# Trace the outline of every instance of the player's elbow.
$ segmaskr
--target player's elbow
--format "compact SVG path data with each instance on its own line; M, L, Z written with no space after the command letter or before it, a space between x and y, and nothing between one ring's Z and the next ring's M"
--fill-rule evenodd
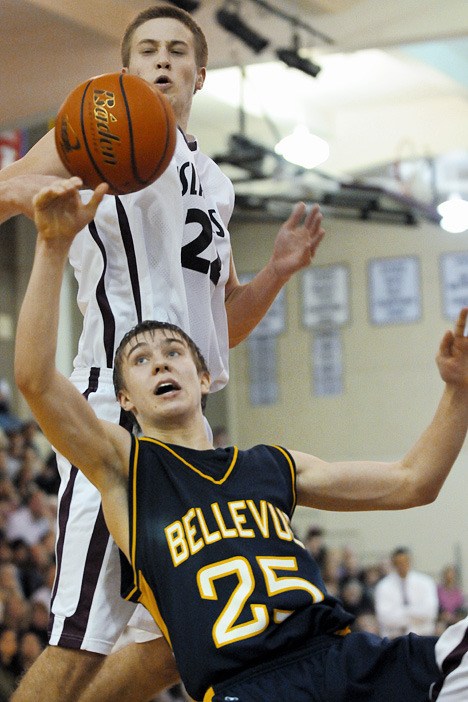
M405 503L404 508L406 509L414 507L419 507L431 504L436 500L442 486L437 483L430 484L426 483L416 483L408 488L405 492Z
M45 380L42 374L36 372L32 363L25 358L19 358L17 357L15 361L14 372L14 377L16 386L21 393L25 398L28 401L37 397L43 393L45 388Z

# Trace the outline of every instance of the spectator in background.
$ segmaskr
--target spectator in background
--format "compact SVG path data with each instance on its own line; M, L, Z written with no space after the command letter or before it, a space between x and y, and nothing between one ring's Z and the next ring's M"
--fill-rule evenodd
M412 569L412 562L410 550L405 547L399 547L392 553L391 560L393 570L376 585L375 592L375 608L381 636L392 638L412 632L421 635L434 635L438 609L437 587L435 581L429 576Z
M359 557L354 549L350 545L345 545L342 551L340 569L340 586L342 586L349 580L360 580L362 573L362 569Z
M34 419L30 419L23 423L22 428L22 432L26 447L33 449L36 455L44 462L48 460L53 451L50 445Z
M304 545L317 563L323 575L327 553L327 549L324 543L324 532L318 525L312 525L306 533L304 540Z
M21 674L22 670L18 649L18 638L16 630L8 627L2 626L0 629L0 702L8 702L15 688Z
M29 546L21 539L16 539L10 543L12 555L12 560L17 569L22 591L25 597L29 598L35 590L42 586L44 581L40 569L38 568L33 548Z
M34 591L31 597L32 602L40 602L49 608L50 604L52 591L54 582L56 569L55 562L51 560L44 573L44 582L38 589Z
M372 564L363 568L361 575L361 580L365 588L367 594L374 602L375 596L375 589L378 583L387 573L381 565L376 564Z
M9 627L15 629L18 633L22 633L29 628L31 613L31 605L21 592L9 594L4 603L4 624Z
M35 477L35 482L47 495L57 495L60 484L60 478L57 466L56 455L52 452L44 463L43 461L41 472Z
M39 600L31 599L31 618L28 631L31 632L37 636L43 649L46 646L48 642L49 605Z
M19 643L19 655L22 672L26 672L42 652L43 646L39 637L35 632L28 630L21 635Z
M345 609L356 617L362 614L370 613L374 613L374 604L371 598L368 596L362 583L358 578L350 578L345 581L341 587L339 595Z
M46 498L45 493L33 484L31 484L25 497L23 505L14 511L8 516L6 526L6 535L9 542L13 541L17 539L21 539L29 545L34 545L44 536L55 528L54 521L54 516Z
M6 433L11 432L19 431L21 427L21 421L15 414L11 412L10 406L11 400L11 389L7 379L0 379L0 426Z
M439 618L447 625L453 624L460 619L460 611L463 611L465 607L465 597L463 592L459 585L458 573L456 567L450 564L444 567L442 571L440 581L437 588L439 607Z
M20 469L22 464L25 445L24 438L20 428L7 432L7 436L9 441L7 456L7 471L8 477L12 480L14 480Z

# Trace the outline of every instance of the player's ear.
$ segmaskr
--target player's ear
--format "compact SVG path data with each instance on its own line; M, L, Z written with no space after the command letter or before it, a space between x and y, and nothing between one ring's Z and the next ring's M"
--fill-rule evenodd
M117 398L120 405L125 411L130 412L134 412L134 406L129 397L125 389L119 391Z
M200 90L201 90L204 84L206 76L206 68L204 67L200 67L202 68L197 68L197 75L196 79L195 84L194 94Z
M203 371L200 375L200 380L202 396L204 394L208 394L210 390L211 382L211 380L210 375L208 371Z

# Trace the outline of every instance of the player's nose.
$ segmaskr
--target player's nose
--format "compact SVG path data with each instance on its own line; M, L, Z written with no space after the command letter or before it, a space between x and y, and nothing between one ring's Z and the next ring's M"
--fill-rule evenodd
M168 52L168 51L163 49L163 50L158 51L156 55L156 63L158 68L166 68L166 69L170 68L170 56Z

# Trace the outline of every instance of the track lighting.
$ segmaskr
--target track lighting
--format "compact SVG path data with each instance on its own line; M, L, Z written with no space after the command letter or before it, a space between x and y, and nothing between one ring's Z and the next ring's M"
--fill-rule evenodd
M321 70L321 67L315 64L308 59L300 56L296 50L292 48L288 49L285 48L276 50L276 56L288 66L299 70L313 77L317 76Z
M216 14L216 18L220 26L237 37L256 53L259 53L267 47L270 41L265 38L252 29L240 18L238 2L233 10L228 9L228 5L218 10Z

